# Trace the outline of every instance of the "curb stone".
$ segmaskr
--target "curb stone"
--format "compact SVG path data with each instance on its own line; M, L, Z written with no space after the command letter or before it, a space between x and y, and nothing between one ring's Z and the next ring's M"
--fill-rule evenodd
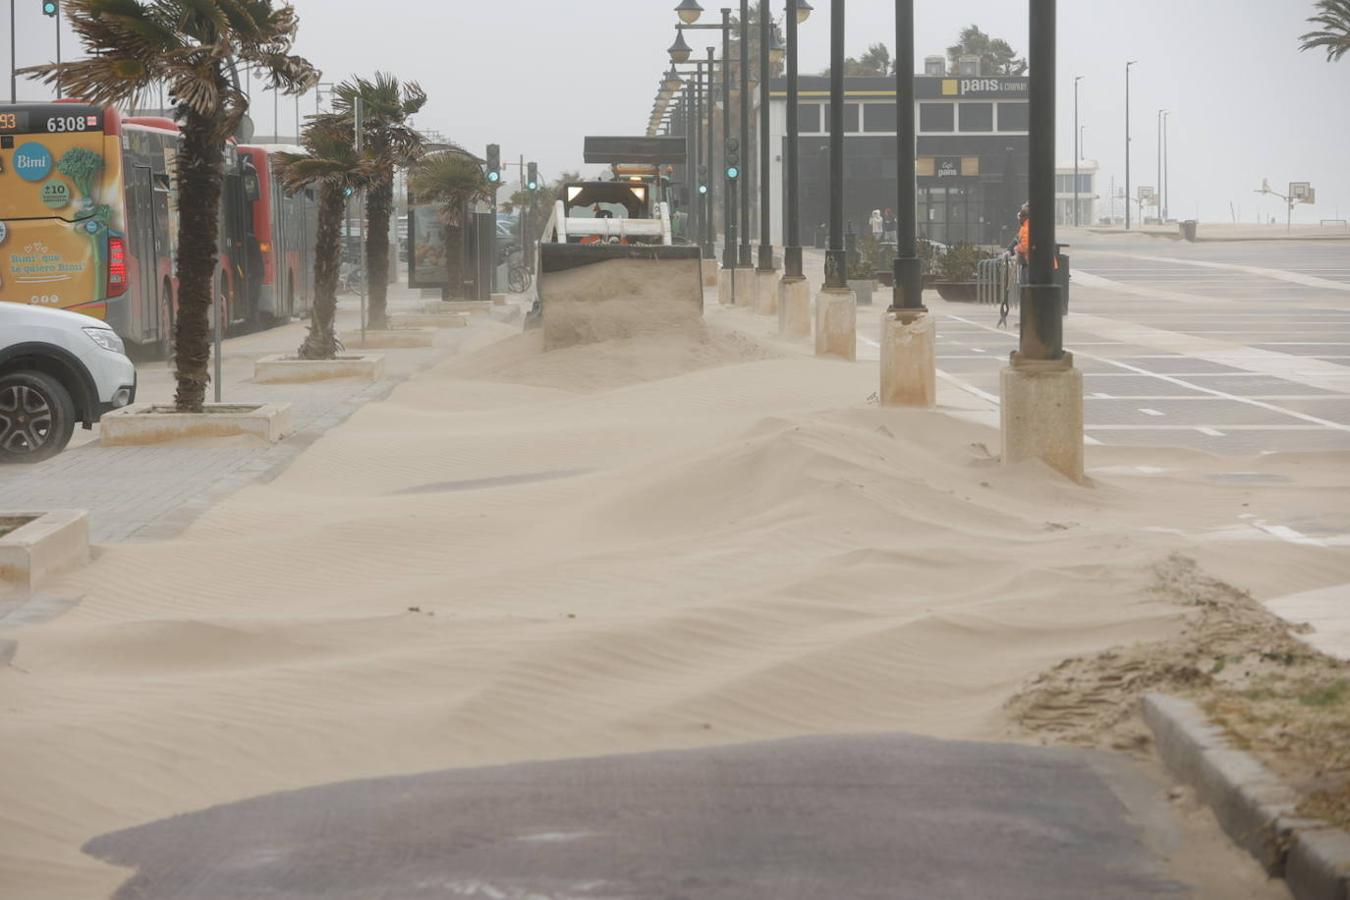
M1148 694L1142 700L1143 717L1153 733L1160 758L1178 778L1195 788L1230 838L1249 853L1273 876L1283 877L1296 900L1350 900L1350 833L1296 815L1297 795L1251 755L1236 748L1193 702L1160 694Z

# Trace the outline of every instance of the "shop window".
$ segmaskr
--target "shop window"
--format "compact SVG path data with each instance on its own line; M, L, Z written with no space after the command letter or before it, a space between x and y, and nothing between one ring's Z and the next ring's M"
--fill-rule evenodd
M860 124L859 103L844 103L844 133L860 133ZM824 102L821 106L822 112L822 133L829 133L830 127L830 104Z
M1025 102L1005 102L998 104L998 130L1002 132L1029 132L1029 104Z
M981 103L968 102L960 104L960 132L993 132L994 105L990 103Z
M955 108L953 103L923 103L919 104L920 112L920 131L926 133L950 133L955 131Z
M895 133L898 129L896 104L892 103L866 103L864 107L864 113L863 128L865 132Z
M799 122L799 133L804 134L822 133L822 105L817 103L799 104L798 110Z

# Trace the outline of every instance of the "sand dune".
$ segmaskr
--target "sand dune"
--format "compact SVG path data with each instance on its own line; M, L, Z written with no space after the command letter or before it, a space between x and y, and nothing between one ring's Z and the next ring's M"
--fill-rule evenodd
M949 738L1010 736L1003 704L1028 678L1066 657L1171 634L1187 612L1148 593L1152 565L1178 548L1259 592L1278 583L1283 593L1348 580L1350 551L1306 548L1273 539L1205 540L1259 515L1283 522L1323 516L1350 481L1344 454L1234 462L1193 453L1095 448L1089 462L1111 472L1080 488L1035 465L1004 470L990 454L994 432L940 413L882 410L871 404L876 368L816 361L798 349L737 334L719 312L698 340L639 339L540 354L537 336L512 336L425 373L317 441L277 480L236 493L171 542L115 546L55 589L84 599L61 619L8 634L19 642L13 666L0 670L0 878L6 898L99 896L124 875L79 853L84 840L113 829L255 794L342 779L455 766L822 733L901 729ZM1211 476L1233 471L1279 471L1287 482L1219 484ZM1167 469L1149 476L1130 471L1142 463Z

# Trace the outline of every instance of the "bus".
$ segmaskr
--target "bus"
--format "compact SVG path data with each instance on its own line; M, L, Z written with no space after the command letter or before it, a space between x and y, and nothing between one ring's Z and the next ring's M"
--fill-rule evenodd
M177 130L126 121L116 110L78 102L0 104L0 300L71 310L107 321L127 342L167 348L171 339L177 223L171 176L180 138Z
M177 308L176 247L178 231L176 160L182 136L173 119L153 116L122 116L117 110L70 101L0 105L0 301L28 303L81 312L107 321L127 343L164 356L170 352ZM274 175L274 154L282 148L240 147L231 142L225 152L219 232L219 261L212 289L221 330L228 334L285 322L309 308L317 203L311 191L287 198Z
M238 148L246 173L255 173L258 180L258 198L251 206L251 231L257 236L261 268L251 301L257 310L256 317L273 323L288 321L291 317L307 314L312 301L313 268L318 215L318 206L315 192L309 188L288 196L276 171L276 154L283 152L301 154L305 152L301 147L286 145L245 145Z

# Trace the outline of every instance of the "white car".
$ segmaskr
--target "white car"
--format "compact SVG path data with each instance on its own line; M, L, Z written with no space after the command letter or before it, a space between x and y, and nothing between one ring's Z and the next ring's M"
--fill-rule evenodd
M122 340L103 321L81 314L9 302L0 302L0 462L36 462L54 456L67 446L77 422L90 429L106 411L134 403L137 383L135 366L125 354Z

